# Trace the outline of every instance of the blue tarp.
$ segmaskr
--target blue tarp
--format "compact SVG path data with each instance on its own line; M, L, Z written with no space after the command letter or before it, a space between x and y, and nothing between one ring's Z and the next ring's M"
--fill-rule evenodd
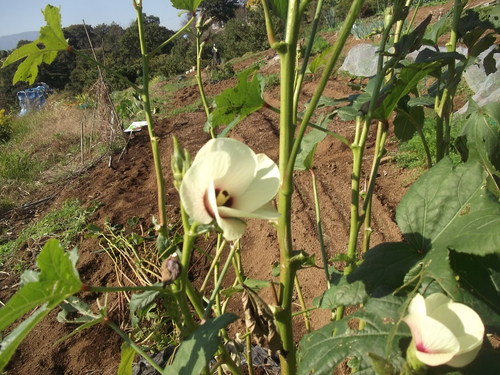
M26 89L18 92L17 95L21 109L18 115L22 116L31 111L42 108L46 102L46 98L50 90L49 85L42 83L32 88Z

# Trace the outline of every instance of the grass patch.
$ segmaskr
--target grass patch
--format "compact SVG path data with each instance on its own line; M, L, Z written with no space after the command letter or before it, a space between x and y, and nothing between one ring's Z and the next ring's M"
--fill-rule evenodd
M188 78L184 76L179 76L179 78L168 81L166 84L162 86L162 90L167 93L174 93L183 88L195 85L196 81L194 77Z
M202 104L201 98L198 98L192 103L188 105L181 107L174 108L165 112L165 118L171 117L174 116L185 113L189 113L194 112L201 108ZM207 99L209 103L211 102L210 98L207 98Z
M272 89L280 85L280 78L278 74L273 74L275 73L264 76L264 85L265 89Z
M110 150L112 145L109 141L109 125L93 108L81 109L76 100L57 94L51 95L43 108L20 117L16 115L9 116L12 131L7 142L0 142L0 191L2 196L0 204L0 212L4 212L10 207L22 204L31 193L48 182L60 180ZM121 141L120 137L115 142Z
M17 149L9 152L0 152L0 177L9 180L18 180L31 181L36 175L36 174L42 170L42 166L40 162L36 161L25 151L21 149Z
M8 258L23 247L28 242L40 247L50 238L56 238L60 240L62 245L67 248L72 246L78 237L87 226L87 221L92 213L98 208L98 204L93 204L88 207L82 207L78 200L68 200L61 207L49 213L40 219L23 229L15 239L5 241L0 244L0 264L4 264Z
M408 169L426 167L427 159L424 147L421 139L419 135L416 133L410 140L399 143L398 150L394 156L395 160L400 167ZM433 164L435 163L436 147L436 140L435 115L431 112L426 114L426 119L424 123L423 134L428 144L429 150L433 160ZM464 120L463 116L455 116L451 125L451 138L449 152L449 156L453 162L457 162L460 160L460 156L453 145L454 145L454 141L463 126Z

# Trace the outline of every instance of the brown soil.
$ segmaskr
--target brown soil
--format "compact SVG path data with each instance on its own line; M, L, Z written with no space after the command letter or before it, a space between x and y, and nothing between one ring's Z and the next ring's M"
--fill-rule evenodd
M96 200L102 204L91 221L100 226L106 220L123 225L130 217L141 217L146 226L157 212L156 184L149 140L146 131L133 134L127 150L121 158L114 156L110 168L105 160L70 182L50 189L61 191L49 205L38 207L37 214L49 210L70 198L78 198L84 205ZM78 334L58 346L53 346L54 342L71 331L76 327L57 323L54 311L34 329L20 346L7 370L7 374L115 374L119 363L121 339L109 328L103 325L93 327ZM326 138L318 147L315 162L315 172L318 181L326 248L329 257L344 253L348 240L351 179L351 154L349 149L333 138ZM385 241L398 241L402 237L394 221L395 208L407 188L416 177L414 171L402 170L388 161L381 165L375 194L372 245ZM170 179L171 138L174 134L193 155L210 138L202 129L205 119L204 111L198 111L156 121L156 131L160 141L160 147L167 184L167 211L173 219L178 211L178 197ZM245 234L241 241L243 262L247 276L256 279L273 280L271 273L272 264L280 259L275 230L266 221L250 220ZM316 234L314 204L309 171L295 174L295 190L293 198L294 248L316 255L317 265L321 266L321 256ZM230 136L244 142L256 152L263 152L276 161L278 156L278 116L269 110L263 109L250 116L237 126ZM82 280L88 285L112 285L116 280L112 262L106 254L93 252L99 248L96 240L82 238L78 247L80 256L78 267ZM324 271L319 267L300 271L298 276L308 304L325 289ZM195 85L176 92L169 104L169 109L187 106L199 96ZM329 83L324 95L333 98L342 97L351 92L346 77L334 76ZM353 135L354 125L336 119L328 127L350 139ZM215 84L207 84L207 94L212 96L235 84L235 79ZM14 291L10 286L16 282L10 278L3 278L0 299L5 302ZM312 312L313 329L328 323L329 312ZM269 58L274 54L267 50L268 64L261 69L267 74L277 72L280 64ZM199 275L205 273L207 265L194 259L190 275ZM373 133L365 157L364 172L368 171L373 153ZM279 90L275 88L266 94L266 99L273 105L278 106ZM126 323L127 315L117 308L111 314L111 319ZM316 81L305 84L303 96L304 101L311 97ZM297 338L304 333L303 320L298 317L295 322ZM262 290L262 297L269 302L273 302L271 290ZM242 316L239 302L235 301L229 309ZM95 301L98 295L83 295L88 302ZM245 61L234 68L240 70L253 61ZM388 148L393 150L394 146L389 141ZM116 301L111 300L110 305L117 306ZM15 228L15 220L9 223Z

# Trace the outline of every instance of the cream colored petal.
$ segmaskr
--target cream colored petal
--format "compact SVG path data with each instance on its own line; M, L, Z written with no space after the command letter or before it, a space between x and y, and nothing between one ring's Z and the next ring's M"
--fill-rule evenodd
M208 155L203 159L193 163L184 176L180 189L180 197L185 210L192 219L203 224L208 224L214 219L207 210L204 199L209 187L213 184L213 176L225 175L230 161L226 153L215 152Z
M214 185L212 184L209 189L214 193L208 195L208 204L212 212L214 212L216 222L218 226L222 229L224 238L229 241L234 241L238 239L243 235L246 228L246 224L241 220L237 218L227 217L222 217L220 214L220 208L222 207L217 207Z
M459 303L454 302L449 305L449 309L455 313L460 318L463 323L464 332L468 335L472 335L474 337L479 341L482 342L485 330L484 325L479 315L471 308L466 305Z
M424 297L420 294L416 294L414 298L412 299L408 308L408 313L411 314L417 314L426 315L426 306Z
M213 178L216 188L228 191L231 196L237 196L243 193L251 183L255 176L257 165L256 155L249 147L242 143L233 139L225 138L213 139L206 143L200 150L196 156L195 163L210 157L213 161L213 154L219 155L223 153L229 162L228 167L223 173L214 174Z
M232 206L234 208L243 211L251 212L264 205L274 198L279 189L280 181L280 174L277 165L269 158L263 154L258 154L257 159L258 163L256 176L243 194L236 196Z
M472 309L465 305L460 303L450 302L450 303L439 306L430 313L429 316L445 324L456 337L467 335L472 335L478 340L482 341L484 333L484 326L478 314Z
M246 226L245 222L239 219L235 218L221 218L220 216L216 219L219 226L223 231L223 237L228 241L235 241L242 237L245 232Z
M452 301L449 297L442 293L435 293L425 298L425 303L426 307L427 315L431 315L432 311L441 306L452 302Z
M445 363L452 359L454 355L458 353L459 349L459 344L457 339L447 327L441 323L433 319L421 314L410 314L403 319L409 326L417 349L416 354L417 358L422 362L430 366L437 366Z
M226 218L230 217L241 218L253 218L266 219L270 220L275 219L279 217L278 213L272 204L267 204L251 212L245 211L223 206L218 207L218 211L221 216Z
M482 342L477 343L477 340L474 340L477 346L471 349L464 353L455 355L451 360L446 363L448 365L454 367L463 367L467 365L473 361L476 357L481 348ZM468 336L470 337L460 339L459 341L461 346L463 345L469 347L471 343L466 342L472 337Z

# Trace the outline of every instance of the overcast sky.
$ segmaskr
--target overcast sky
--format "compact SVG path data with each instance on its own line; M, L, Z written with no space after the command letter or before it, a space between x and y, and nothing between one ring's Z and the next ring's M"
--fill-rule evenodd
M60 7L63 28L75 24L81 24L83 19L87 25L93 26L103 23L109 24L114 21L124 27L129 26L135 19L135 11L133 7L133 0L0 0L0 36L15 34L27 31L38 31L45 23L41 10L48 4ZM161 25L175 31L180 28L181 18L177 9L173 8L169 0L143 0L143 12L149 15L154 15L160 18Z

